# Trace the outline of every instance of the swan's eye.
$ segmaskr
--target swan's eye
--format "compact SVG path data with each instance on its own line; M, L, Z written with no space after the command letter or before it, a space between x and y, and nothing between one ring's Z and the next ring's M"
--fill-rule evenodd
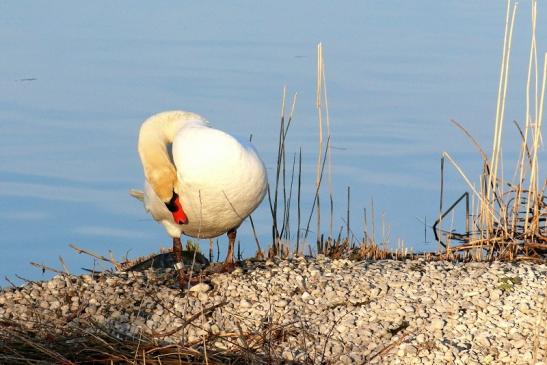
M178 209L178 207L176 203L178 198L178 193L177 195L174 191L172 197L168 203L165 203L166 206L170 212L176 212Z

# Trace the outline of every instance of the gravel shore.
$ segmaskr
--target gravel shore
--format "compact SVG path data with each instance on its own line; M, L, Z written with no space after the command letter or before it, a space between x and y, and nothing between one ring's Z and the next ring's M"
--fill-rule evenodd
M185 293L177 289L171 272L160 274L154 271L109 273L95 277L59 275L46 282L31 282L20 288L6 288L0 291L0 318L21 323L31 329L45 320L61 329L71 321L87 319L105 326L115 333L138 337L145 333L165 343L171 342L198 345L209 339L216 348L229 350L243 347L264 352L264 340L268 341L272 353L289 361L314 363L445 364L547 364L546 293L547 265L526 263L457 263L416 260L408 261L366 261L333 260L320 256L313 259L276 260L264 262L247 262L230 274L214 274Z

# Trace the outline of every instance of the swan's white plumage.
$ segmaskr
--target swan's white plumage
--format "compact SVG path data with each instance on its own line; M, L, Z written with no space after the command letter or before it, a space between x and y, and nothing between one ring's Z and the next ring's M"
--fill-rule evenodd
M145 180L144 202L146 210L158 221L162 223L171 237L178 237L182 234L200 238L209 238L218 236L239 226L244 219L258 206L264 197L267 187L267 179L264 165L251 144L236 138L222 131L209 127L203 118L195 114L180 111L160 113L148 119L143 125L139 139L139 150L145 171L152 173L165 167L165 156L155 157L150 156L161 155L162 146L172 143L171 153L176 173L176 181L173 187L188 218L188 224L176 224L171 214L152 186L159 183Z

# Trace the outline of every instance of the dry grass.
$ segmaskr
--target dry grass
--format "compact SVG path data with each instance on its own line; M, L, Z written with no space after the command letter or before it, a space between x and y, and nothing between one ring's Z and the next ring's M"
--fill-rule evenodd
M203 329L202 323L217 310L235 318L239 316L223 307L225 302L212 305L192 314L177 314L157 294L157 286L162 284L152 282L145 290L144 297L135 297L137 303L144 298L151 299L155 306L160 307L181 319L181 325L170 331L158 333L150 329L142 329L136 335L121 331L106 322L95 321L93 316L86 313L87 299L80 289L88 279L64 273L59 274L70 278L72 294L79 296L80 307L76 312L63 316L56 310L42 309L33 311L26 317L12 319L0 318L0 363L5 364L194 364L269 364L282 362L283 347L278 345L287 335L296 333L302 337L313 337L301 323L282 324L275 322L271 314L258 331L247 330L253 327L251 319L240 318L239 331L214 333L210 330L192 342L182 335L191 327ZM109 271L94 275L94 280L103 282L110 276L117 275ZM101 305L105 311L122 310L118 304L104 302ZM25 296L26 307L39 307L38 300ZM318 355L312 353L302 357L301 363L313 363L313 357ZM172 339L178 337L180 342L174 344ZM43 267L56 273L61 272L55 269Z
M161 344L154 338L144 335L138 338L134 338L113 332L111 328L107 328L97 323L86 321L80 321L70 324L63 328L52 327L42 323L34 329L30 330L16 322L1 320L0 324L3 329L0 334L0 362L8 364L119 364L123 363L142 364L184 364L207 363L212 364L245 363L244 358L236 353L232 354L210 348L206 351L203 345L196 346L173 344Z
M541 180L539 157L547 72L547 53L544 57L542 73L539 73L536 43L536 1L532 1L531 27L532 31L526 92L526 107L524 129L514 122L521 137L520 146L520 155L511 180L507 181L503 176L502 137L507 90L512 37L517 5L508 0L502 59L491 156L490 159L471 134L460 124L453 121L467 136L480 153L483 167L478 186L473 183L449 153L443 152L443 160L448 160L464 180L467 186L471 191L475 207L472 212L466 212L467 231L459 234L442 228L442 221L447 212L443 212L442 189L441 185L441 208L437 223L441 227L434 232L444 247L447 257L458 253L469 259L533 260L544 261L547 256L547 179ZM440 172L444 174L443 167ZM451 245L452 240L456 245Z

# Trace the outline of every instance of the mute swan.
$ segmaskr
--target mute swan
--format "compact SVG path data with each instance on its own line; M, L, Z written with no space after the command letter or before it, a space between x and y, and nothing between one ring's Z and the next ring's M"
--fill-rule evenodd
M264 165L253 146L248 142L239 140L223 131L210 127L204 118L194 113L182 111L167 111L152 116L144 121L140 129L138 141L138 150L144 171L145 179L143 198L145 208L155 220L161 223L173 240L173 251L176 257L179 282L182 288L184 284L184 275L182 263L182 247L180 239L181 234L197 238L212 238L227 233L229 240L229 245L225 265L233 265L234 244L236 236L236 230L245 218L253 212L264 198L267 187L267 177Z

